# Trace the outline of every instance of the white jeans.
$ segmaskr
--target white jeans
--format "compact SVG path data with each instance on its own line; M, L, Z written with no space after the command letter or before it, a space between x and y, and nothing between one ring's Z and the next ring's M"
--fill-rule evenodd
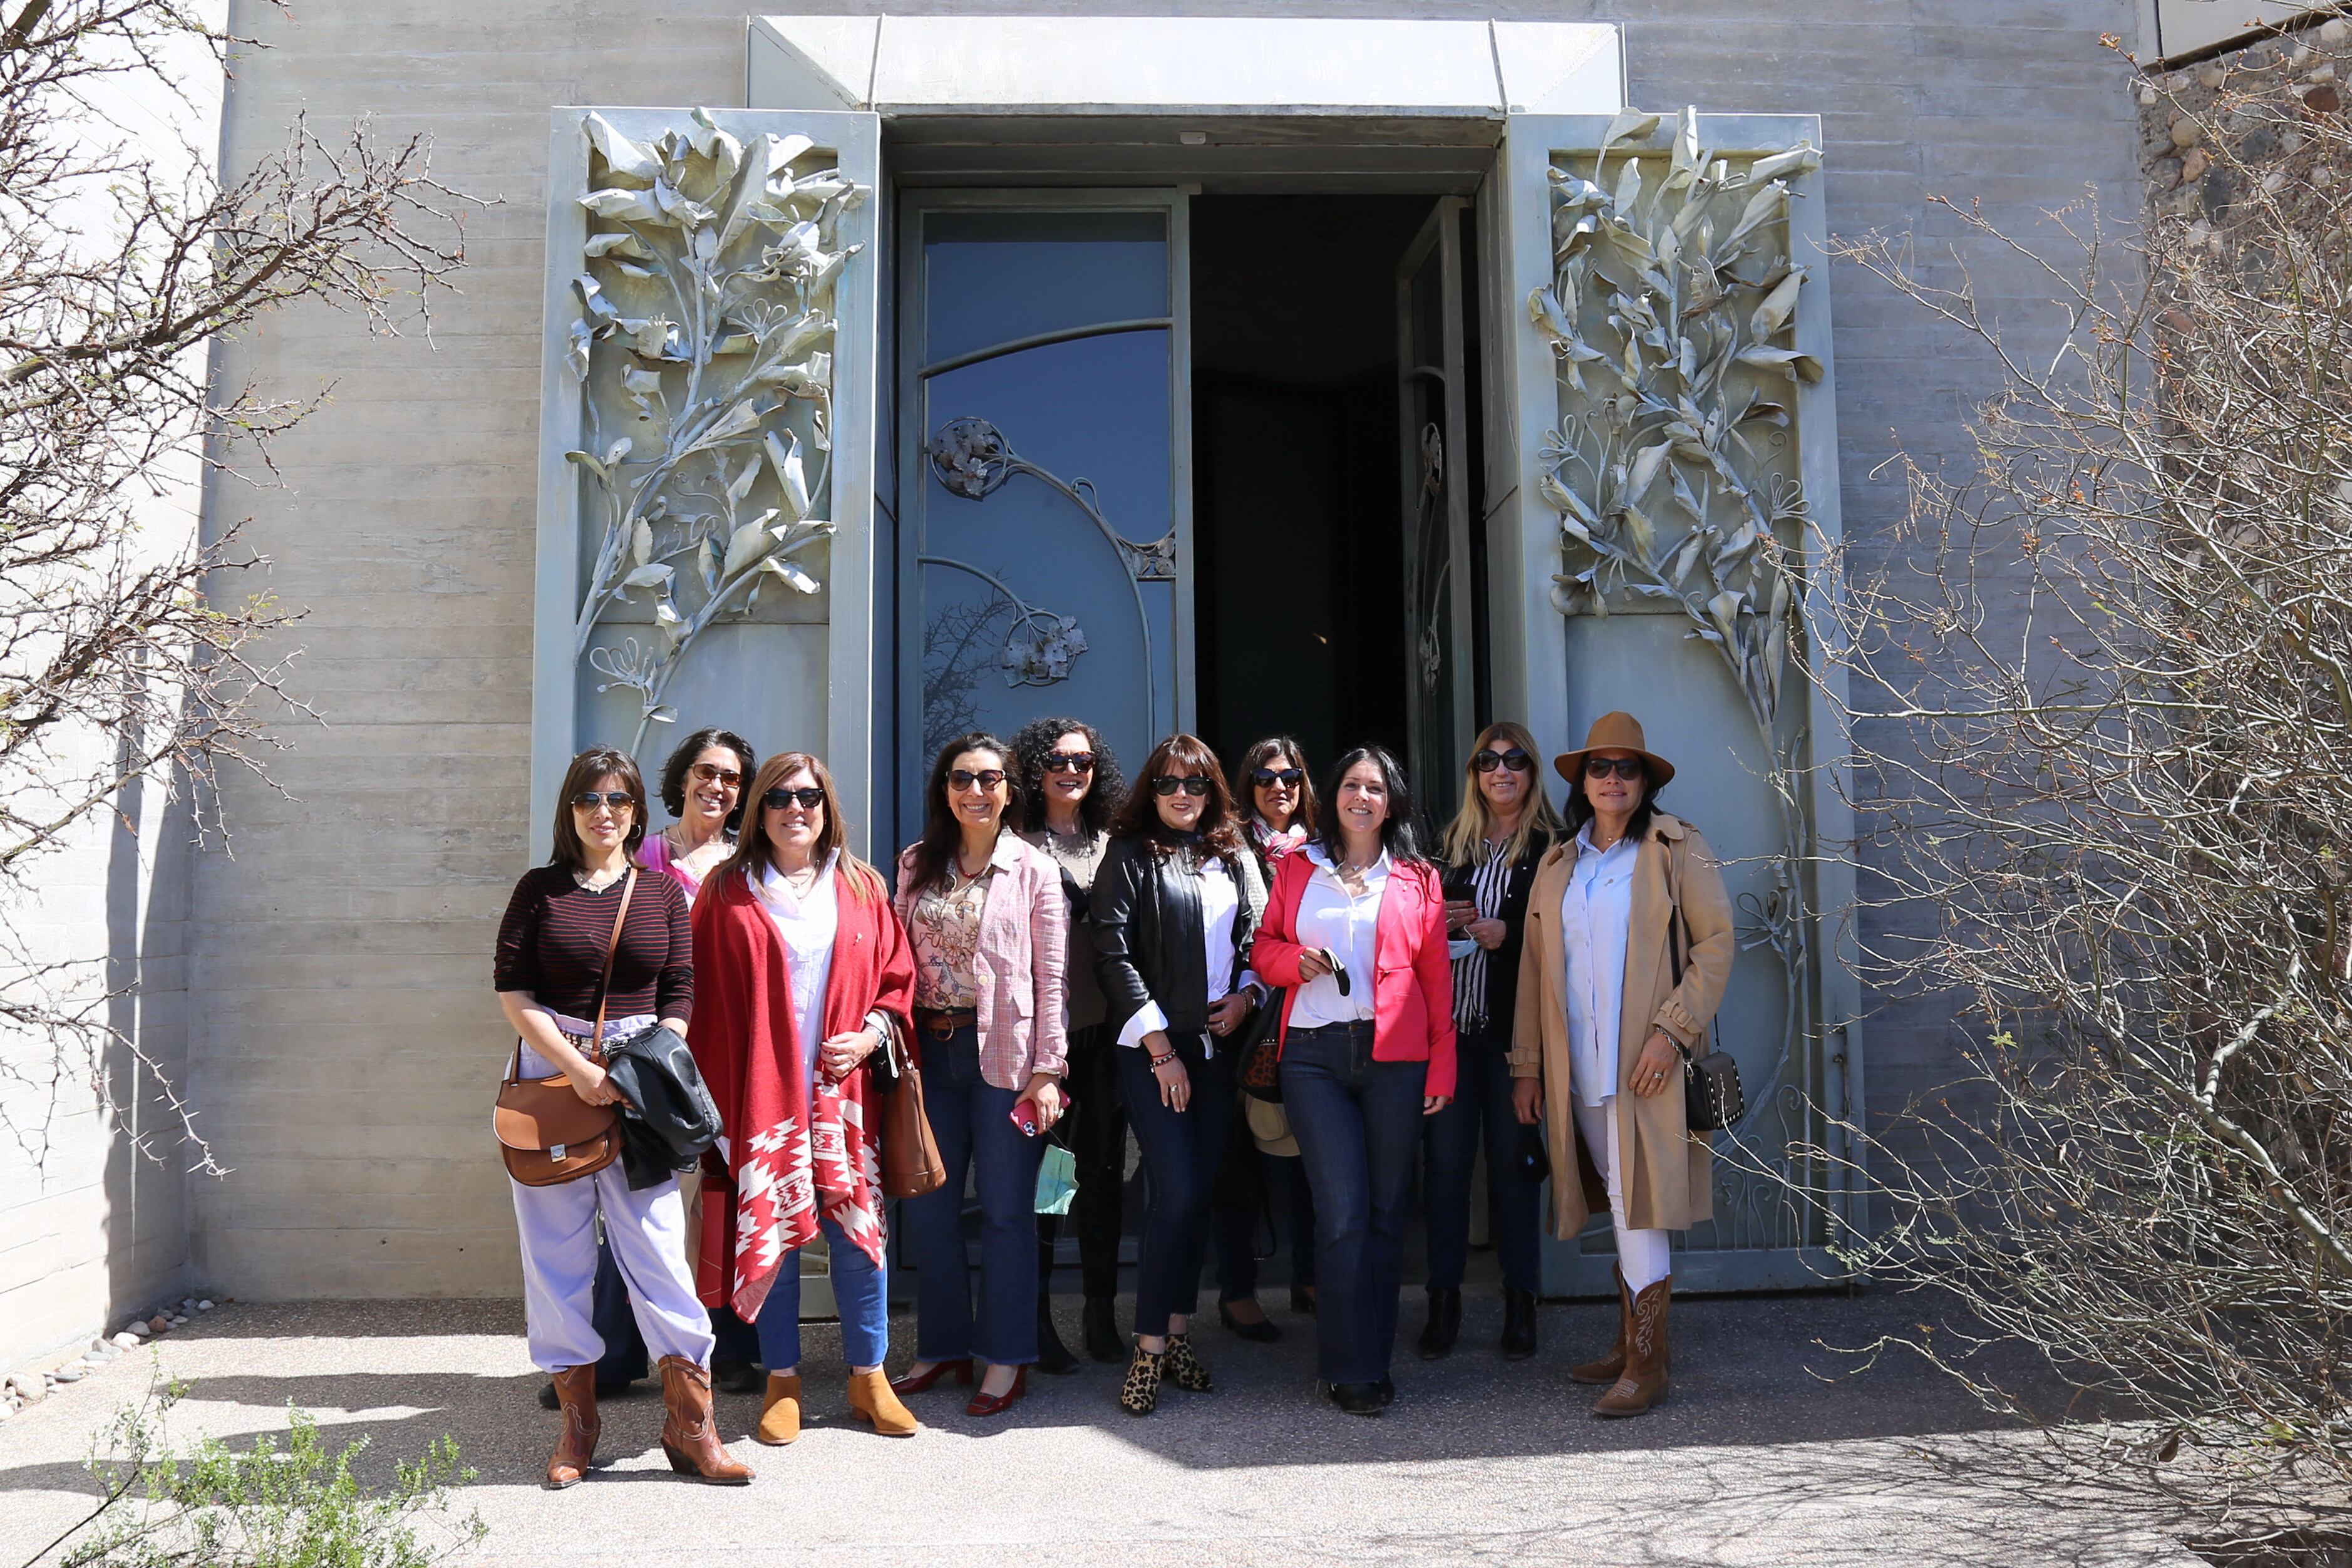
M646 1345L655 1358L675 1354L707 1367L715 1343L707 1310L700 1302L687 1266L685 1207L675 1177L641 1191L630 1191L622 1161L617 1160L592 1177L535 1188L511 1182L525 1283L529 1352L535 1365L549 1372L597 1363L605 1348L591 1320L596 1261L596 1220L601 1210L606 1236ZM523 1076L545 1076L553 1070L526 1047L521 1057Z
M1627 1224L1615 1096L1591 1106L1578 1098L1572 1100L1580 1136L1604 1174L1622 1274L1628 1289L1635 1294L1671 1275L1670 1233L1664 1229L1633 1229Z

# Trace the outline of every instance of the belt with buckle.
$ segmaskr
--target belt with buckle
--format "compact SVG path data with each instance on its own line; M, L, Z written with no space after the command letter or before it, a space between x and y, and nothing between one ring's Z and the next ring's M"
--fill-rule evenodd
M918 1007L915 1011L914 1019L917 1028L929 1037L943 1040L950 1038L960 1029L976 1026L977 1019L976 1010L969 1008L934 1009Z

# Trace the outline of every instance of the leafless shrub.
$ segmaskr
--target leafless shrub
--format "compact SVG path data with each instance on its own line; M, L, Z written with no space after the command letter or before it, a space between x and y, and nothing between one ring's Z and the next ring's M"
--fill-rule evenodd
M1855 764L1879 831L1864 898L1881 912L1863 960L1882 994L1951 997L1970 1073L1867 1139L1876 1230L1846 1241L1855 1265L1882 1279L1951 1290L1976 1326L1920 1335L1917 1347L1997 1405L2046 1419L2096 1413L2126 1423L2051 1427L2074 1458L2116 1468L2210 1515L2209 1541L2343 1525L2352 1490L2352 1371L2344 1337L2352 1289L2352 131L2311 88L2328 52L2304 43L2303 64L2237 70L2193 100L2154 83L2144 99L2172 144L2200 155L2159 164L2168 181L2202 180L2194 205L2158 193L2122 266L2090 209L2053 215L2053 232L2015 238L1965 205L1947 205L1978 246L2045 279L2065 327L2061 353L2028 361L1979 303L1974 283L1938 287L1886 238L1845 245L1845 257L1997 357L2005 387L1975 420L1976 471L1963 483L1906 460L1909 512L1883 564L1851 575ZM2081 1394L2059 1410L1970 1365L1985 1337L2032 1344Z
M177 1099L140 1042L108 1023L116 994L98 959L59 951L25 917L37 865L92 832L141 780L188 803L202 829L219 829L205 805L224 768L265 774L269 718L308 712L287 687L287 655L264 637L294 616L242 579L261 563L231 530L183 548L142 532L142 503L238 462L268 480L269 443L317 404L211 384L209 349L281 307L309 300L354 312L371 331L391 333L463 264L456 195L431 178L425 139L388 144L363 126L334 144L297 119L283 149L224 186L193 151L174 160L118 123L122 104L166 101L181 93L180 62L191 57L216 71L230 40L184 0L23 0L0 21L0 1089L12 1089L0 1118L37 1160L59 1106L83 1090L114 1100L107 1057L126 1050L174 1107ZM183 1109L173 1132L191 1139L196 1165L211 1164Z

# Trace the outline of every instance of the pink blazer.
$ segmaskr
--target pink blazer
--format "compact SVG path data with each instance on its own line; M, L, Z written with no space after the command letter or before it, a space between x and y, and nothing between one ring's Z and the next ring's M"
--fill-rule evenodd
M1453 987L1439 872L1428 863L1392 863L1375 922L1374 1060L1428 1062L1424 1094L1453 1098L1456 1081L1456 1035L1453 1018ZM1252 967L1268 984L1294 988L1301 983L1299 958L1307 950L1295 941L1298 906L1316 867L1305 853L1292 853L1278 860L1264 921L1253 942ZM1283 1038L1297 993L1288 990L1284 1004Z
M992 873L984 897L974 964L975 1010L982 1079L996 1088L1019 1090L1035 1072L1064 1075L1066 1063L1066 963L1068 911L1058 867L1048 855L1008 830L1001 833L992 857ZM912 936L916 893L912 887L913 850L911 846L898 857L895 910Z

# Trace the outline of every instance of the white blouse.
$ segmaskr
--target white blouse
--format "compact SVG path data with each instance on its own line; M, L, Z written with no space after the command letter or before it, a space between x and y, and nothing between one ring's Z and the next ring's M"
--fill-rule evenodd
M1619 1092L1620 1080L1619 1042L1631 914L1633 876L1639 847L1629 834L1604 852L1595 848L1589 820L1576 838L1578 853L1561 904L1571 1086L1581 1103L1597 1106Z
M757 892L761 904L776 926L786 951L789 984L794 1006L794 1023L807 1082L813 1089L824 1039L823 1018L831 961L839 922L835 872L837 854L828 856L806 896L795 896L772 862L764 870Z
M1234 927L1240 910L1241 894L1231 870L1222 858L1212 856L1196 868L1206 961L1207 1003L1213 1006L1234 991ZM1118 1041L1123 1047L1139 1047L1147 1034L1168 1029L1168 1018L1157 1001L1148 999L1122 1027ZM1214 1036L1203 1037L1204 1057L1214 1057ZM1244 969L1238 983L1243 988L1255 982L1255 975Z
M1364 873L1365 892L1359 898L1348 892L1321 846L1313 844L1303 851L1314 868L1302 893L1296 919L1296 941L1307 949L1328 948L1349 971L1350 992L1343 997L1333 976L1321 975L1297 989L1286 1026L1291 1031L1369 1020L1374 1017L1378 914L1391 867L1386 852Z

